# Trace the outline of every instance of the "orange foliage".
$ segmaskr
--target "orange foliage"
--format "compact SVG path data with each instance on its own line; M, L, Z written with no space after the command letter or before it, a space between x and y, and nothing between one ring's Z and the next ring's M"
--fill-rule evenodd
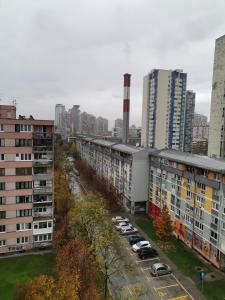
M169 212L166 206L161 210L161 211L159 215L153 220L153 224L156 234L159 238L159 239L164 240L164 241L169 239L172 233L174 228L173 229L172 221L170 217Z

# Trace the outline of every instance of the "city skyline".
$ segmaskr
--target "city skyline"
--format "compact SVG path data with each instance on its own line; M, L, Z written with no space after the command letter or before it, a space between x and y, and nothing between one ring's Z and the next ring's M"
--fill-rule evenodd
M86 1L79 2L78 8L70 1L58 2L46 1L40 1L36 3L25 1L1 2L1 13L2 43L1 70L3 75L0 90L0 97L5 100L16 98L18 112L28 115L38 108L41 112L34 117L45 119L52 119L54 115L54 108L56 103L62 103L68 106L78 103L83 106L83 110L95 115L104 115L109 121L109 128L113 125L114 119L122 117L122 108L123 90L121 86L122 73L131 72L132 78L130 123L141 126L142 83L143 76L155 68L173 69L178 68L184 69L188 74L189 79L187 88L196 91L196 112L209 116L212 80L214 45L215 39L223 34L224 22L223 13L225 6L225 2L219 1L216 6L210 1L205 1L203 6L192 1L181 3L173 1L168 4L159 1L153 5L153 1L143 1L142 5L134 1L117 1L109 5L102 1L97 1L94 6ZM153 26L149 26L149 21L158 23L158 32ZM168 38L165 44L165 38L173 34L173 44ZM87 25L84 19L88 19L91 26ZM187 11L186 15L181 14L181 10ZM81 19L80 14L88 17ZM137 21L133 22L134 15Z

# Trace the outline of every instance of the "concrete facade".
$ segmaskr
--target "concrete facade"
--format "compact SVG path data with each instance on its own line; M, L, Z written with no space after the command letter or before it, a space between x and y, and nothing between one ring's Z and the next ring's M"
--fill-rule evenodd
M0 245L0 253L16 252L31 249L34 247L38 247L43 243L51 243L53 230L53 134L54 122L46 120L34 120L33 118L27 119L23 117L17 120L14 114L14 118L0 118L1 129L0 134L0 140L5 141L0 148Z
M225 35L216 40L215 47L214 59L213 74L212 89L211 102L210 121L209 132L208 155L211 156L221 157L224 158L225 156Z
M192 110L189 104L186 108L186 90L187 74L180 70L166 70L156 69L144 77L143 86L142 126L142 146L160 149L167 147L166 148L184 151L184 149L191 149L191 145L184 144L189 143L189 139L185 140L185 133L184 131L186 126L185 121L192 117L188 116L189 111L192 115Z

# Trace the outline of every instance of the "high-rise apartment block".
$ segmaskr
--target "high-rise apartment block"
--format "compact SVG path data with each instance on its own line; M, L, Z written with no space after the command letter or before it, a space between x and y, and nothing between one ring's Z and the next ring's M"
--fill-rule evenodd
M180 70L168 70L154 69L152 72L144 77L143 88L142 124L142 146L161 149L166 148L184 151L186 149L191 149L187 143L191 140L191 136L185 139L185 127L189 125L185 123L185 119L190 119L188 111L192 114L193 109L190 104L195 102L191 100L186 107L186 90L187 74ZM191 130L187 129L186 134L191 134ZM193 93L191 99L193 100L194 95Z
M98 117L97 120L97 135L103 136L108 134L108 120L104 118L100 117Z
M212 87L211 104L210 121L209 134L208 155L220 157L225 158L225 35L224 35L216 40L214 58L213 77Z
M49 120L36 120L31 116L28 118L21 116L16 120L16 110L15 106L10 106L0 105L0 207L0 253L8 253L26 250L50 244L52 240L53 226L53 134L54 122Z
M55 109L55 133L59 134L64 137L66 134L66 113L65 106L61 104L56 104Z
M186 93L185 115L184 137L184 149L183 147L184 152L191 152L192 150L193 129L194 112L195 106L195 94L193 91L189 91L189 89Z
M194 115L193 126L193 138L196 139L206 139L208 140L209 131L209 127L208 120L207 116L206 116L199 114L195 113Z

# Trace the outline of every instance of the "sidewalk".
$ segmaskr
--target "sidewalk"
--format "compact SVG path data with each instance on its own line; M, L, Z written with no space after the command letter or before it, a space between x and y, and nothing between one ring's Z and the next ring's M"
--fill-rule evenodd
M15 254L15 252L13 255L13 253L9 255L1 255L0 258L1 259L11 258L23 256L36 255L44 255L50 253L54 252L53 251L52 249L48 249L48 250L30 251L28 251L20 253Z
M151 243L155 249L156 249L163 261L167 264L172 267L173 272L177 278L185 288L193 297L196 300L206 300L206 299L196 286L192 279L182 274L175 264L171 261L157 245L154 241L151 240L143 230L139 228L135 221L140 216L135 216L131 215L128 213L123 213L123 215L129 218L135 225L138 229L141 235L151 242Z

